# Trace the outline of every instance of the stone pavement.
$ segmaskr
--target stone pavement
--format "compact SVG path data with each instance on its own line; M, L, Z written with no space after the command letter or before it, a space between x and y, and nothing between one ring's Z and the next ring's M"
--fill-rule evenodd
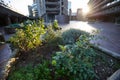
M0 80L4 80L1 78L3 78L5 67L12 54L11 50L9 46L9 44L0 44ZM11 35L6 35L4 31L4 28L2 27L0 27L0 34L1 32L4 36L6 42L7 41Z
M89 22L75 21L71 21L70 24L59 25L64 29L62 30L64 30L72 28L79 29L90 33L94 30L100 30L100 33L98 35L105 38L101 39L99 39L91 41L91 43L95 43L99 44L99 48L102 49L102 50L107 52L111 55L120 59L120 25L117 25L113 23L96 22L92 23L94 22Z
M1 80L1 78L2 78L4 74L4 70L7 63L11 56L11 50L8 44L3 44L5 45L0 46L0 79Z

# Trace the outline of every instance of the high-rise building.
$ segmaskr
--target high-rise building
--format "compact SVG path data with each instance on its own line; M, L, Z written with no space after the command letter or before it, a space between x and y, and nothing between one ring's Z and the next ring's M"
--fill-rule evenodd
M29 13L31 17L38 18L43 17L44 18L46 22L50 22L54 20L56 15L68 15L68 0L33 0L33 5L31 6L29 6Z
M90 12L87 17L90 19L92 19L104 21L116 22L120 22L120 0L90 0L88 3L88 4L90 8Z

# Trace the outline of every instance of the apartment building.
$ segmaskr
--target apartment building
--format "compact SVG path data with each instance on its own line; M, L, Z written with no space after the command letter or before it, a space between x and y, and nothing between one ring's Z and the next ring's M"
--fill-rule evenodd
M88 15L87 14L88 19L92 19L97 20L111 22L120 22L120 0L90 0L88 3L89 8L90 6L90 11Z
M56 17L54 16L59 15L68 15L68 0L33 0L33 5L32 6L28 6L29 10L30 17L37 18L42 18L40 17L45 18L43 19L47 22L53 22L51 21L55 20Z

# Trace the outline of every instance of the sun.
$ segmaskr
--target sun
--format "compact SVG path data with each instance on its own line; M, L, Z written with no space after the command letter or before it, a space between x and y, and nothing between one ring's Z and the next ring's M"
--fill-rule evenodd
M83 14L87 14L90 10L88 6L87 5L82 8L83 10Z

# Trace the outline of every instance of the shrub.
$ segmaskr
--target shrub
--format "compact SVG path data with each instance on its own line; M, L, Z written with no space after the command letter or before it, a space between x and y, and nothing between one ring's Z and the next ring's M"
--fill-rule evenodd
M60 29L58 24L57 20L54 20L53 25L52 23L52 28L55 30L59 30Z
M62 33L62 39L64 44L72 44L76 42L78 40L79 36L81 36L83 34L88 34L80 30L76 29L70 29L65 31Z
M34 66L29 65L25 67L20 67L20 68L16 70L12 70L14 71L8 76L8 80L52 80L51 73L51 69L48 67L49 65L48 61L45 61L41 64L39 64L33 67Z
M89 43L89 39L84 35L81 35L79 39L81 39L74 44L70 45L60 46L60 47L62 51L58 52L57 51L54 57L53 55L53 64L54 62L53 66L55 66L56 70L56 75L59 75L59 77L64 78L64 76L69 77L70 80L92 80L96 77L96 73L95 75L93 67L94 65L94 61L95 61L94 59L96 54L95 53L94 49L92 48L91 47Z
M22 51L27 51L36 47L42 44L42 40L40 39L40 35L44 34L45 32L44 28L42 27L37 27L40 25L38 25L34 22L31 24L26 25L22 28L24 29L17 29L17 30L16 34L12 37L11 37L10 41L14 46L15 47Z
M52 27L53 26L49 26L47 29L46 35L45 33L43 36L44 42L48 44L49 45L57 45L61 43L62 43L61 32L59 31L54 31Z

